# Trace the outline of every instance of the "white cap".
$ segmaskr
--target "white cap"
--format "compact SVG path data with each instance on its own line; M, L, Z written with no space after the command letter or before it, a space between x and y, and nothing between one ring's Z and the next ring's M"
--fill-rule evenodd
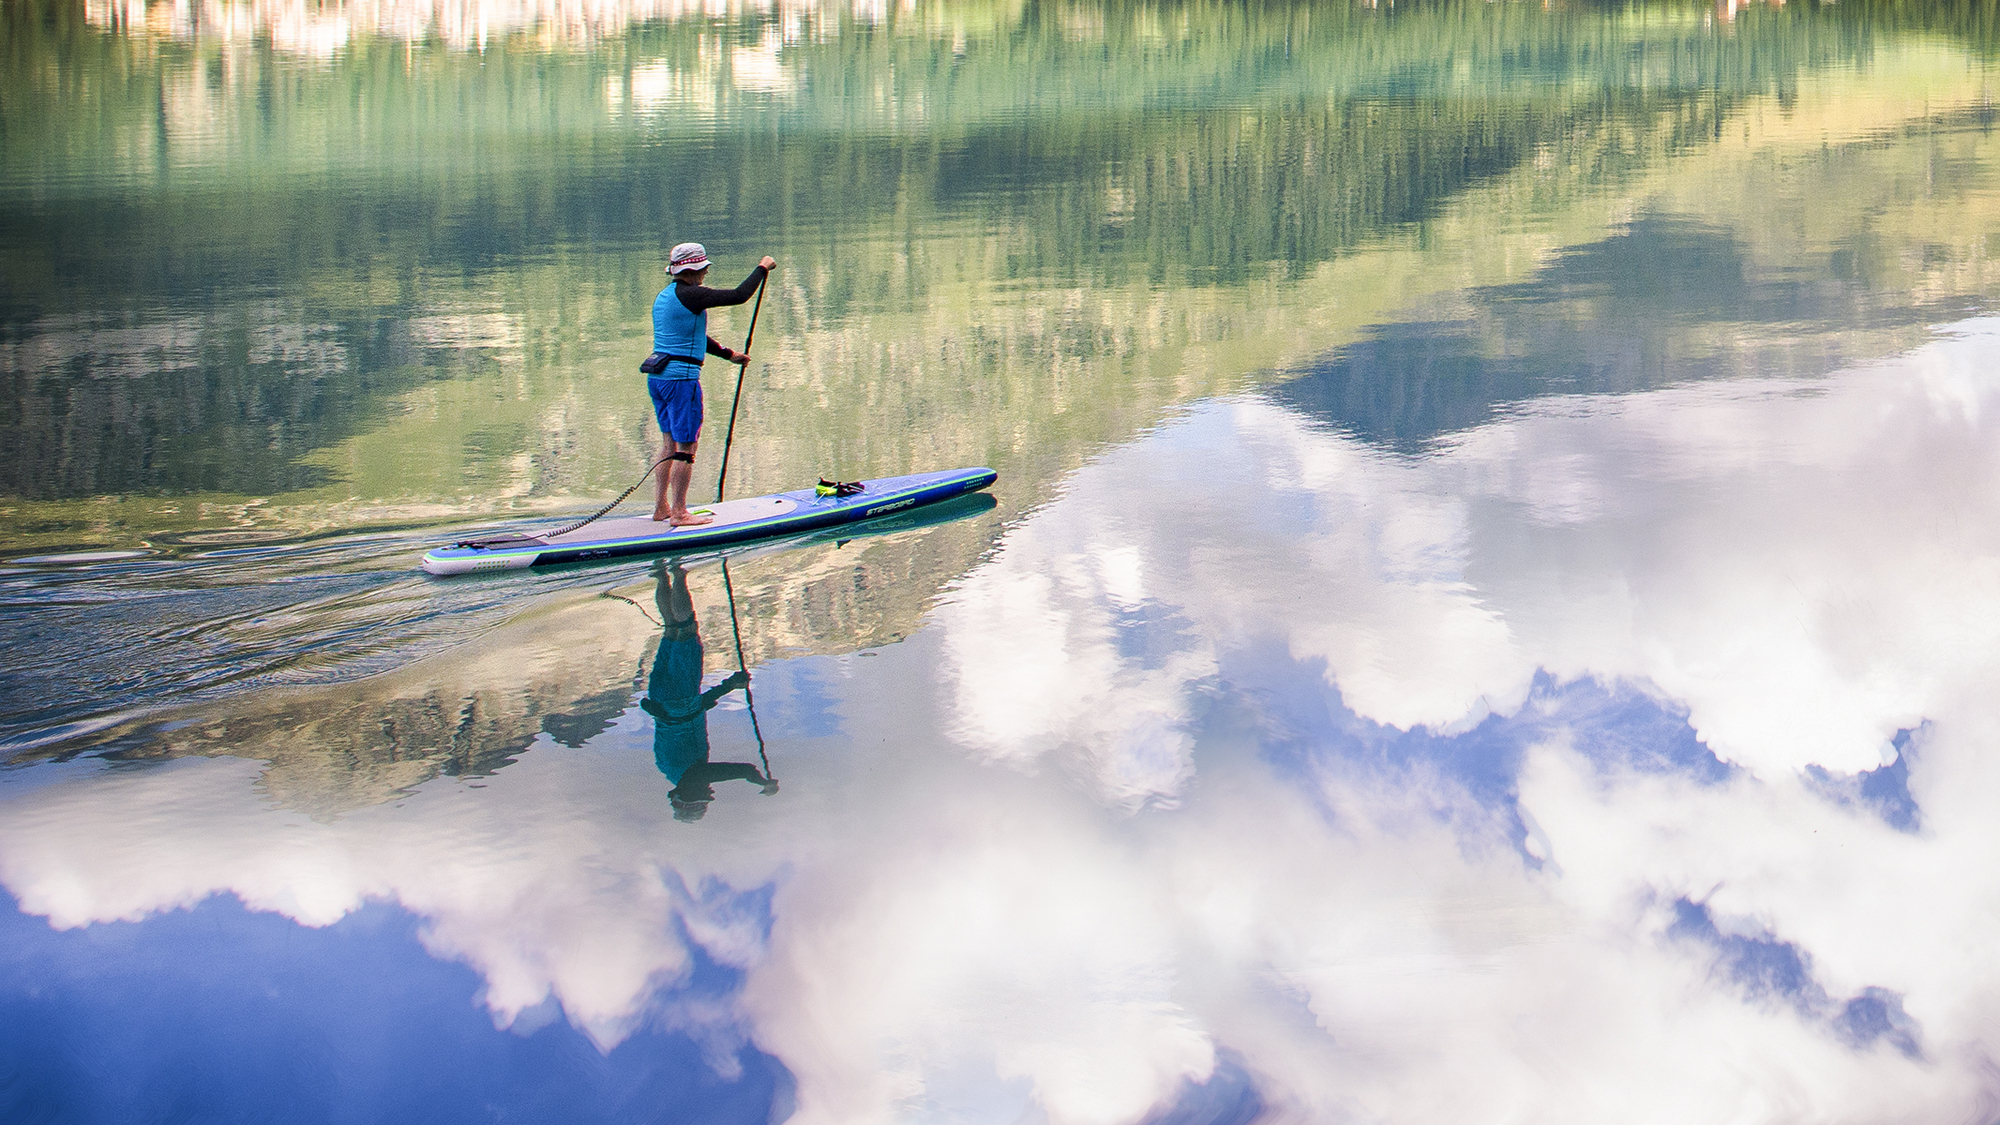
M708 268L710 264L703 245L693 242L686 242L674 246L670 253L668 272L675 275L690 270L700 270Z

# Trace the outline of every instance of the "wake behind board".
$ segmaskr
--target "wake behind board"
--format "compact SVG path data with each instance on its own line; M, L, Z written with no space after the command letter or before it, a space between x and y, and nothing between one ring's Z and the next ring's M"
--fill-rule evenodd
M987 488L998 478L990 468L976 467L868 480L860 492L846 496L820 496L811 488L721 503L691 509L715 517L709 524L676 528L643 516L600 519L572 532L557 536L497 533L433 549L423 557L421 568L433 575L483 573L614 557L687 551L803 533L905 511Z

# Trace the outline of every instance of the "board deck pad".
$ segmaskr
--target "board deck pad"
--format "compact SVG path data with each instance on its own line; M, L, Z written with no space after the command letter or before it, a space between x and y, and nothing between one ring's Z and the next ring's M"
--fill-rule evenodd
M544 536L522 531L497 531L427 552L420 566L433 575L483 573L584 560L646 554L675 553L795 534L871 519L984 489L998 478L993 469L973 467L864 481L862 491L846 496L820 496L811 488L690 508L714 516L711 523L677 528L646 516L606 517L565 534Z
M590 543L633 541L675 534L679 531L645 516L603 518L565 535L538 537L551 547L571 547ZM769 517L787 514L797 509L797 501L787 496L774 495L749 499L731 500L705 506L690 506L691 514L709 514L714 518L710 524L683 529L687 531L734 526Z

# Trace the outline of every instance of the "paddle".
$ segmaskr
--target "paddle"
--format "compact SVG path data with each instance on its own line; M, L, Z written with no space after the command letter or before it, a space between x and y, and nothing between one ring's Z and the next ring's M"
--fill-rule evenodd
M716 503L723 502L728 461L743 383L747 367L746 362L739 365L739 373L725 438L725 445L718 477ZM751 349L764 286L768 279L768 272L765 278L760 279L752 316L742 351L748 353Z

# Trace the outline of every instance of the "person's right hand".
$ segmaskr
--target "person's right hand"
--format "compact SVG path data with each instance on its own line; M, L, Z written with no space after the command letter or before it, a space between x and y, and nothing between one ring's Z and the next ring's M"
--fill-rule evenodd
M729 675L727 682L734 687L739 687L747 685L750 681L750 675L745 671L741 671Z
M768 272L774 269L777 263L773 257L766 255L761 259L759 264Z

